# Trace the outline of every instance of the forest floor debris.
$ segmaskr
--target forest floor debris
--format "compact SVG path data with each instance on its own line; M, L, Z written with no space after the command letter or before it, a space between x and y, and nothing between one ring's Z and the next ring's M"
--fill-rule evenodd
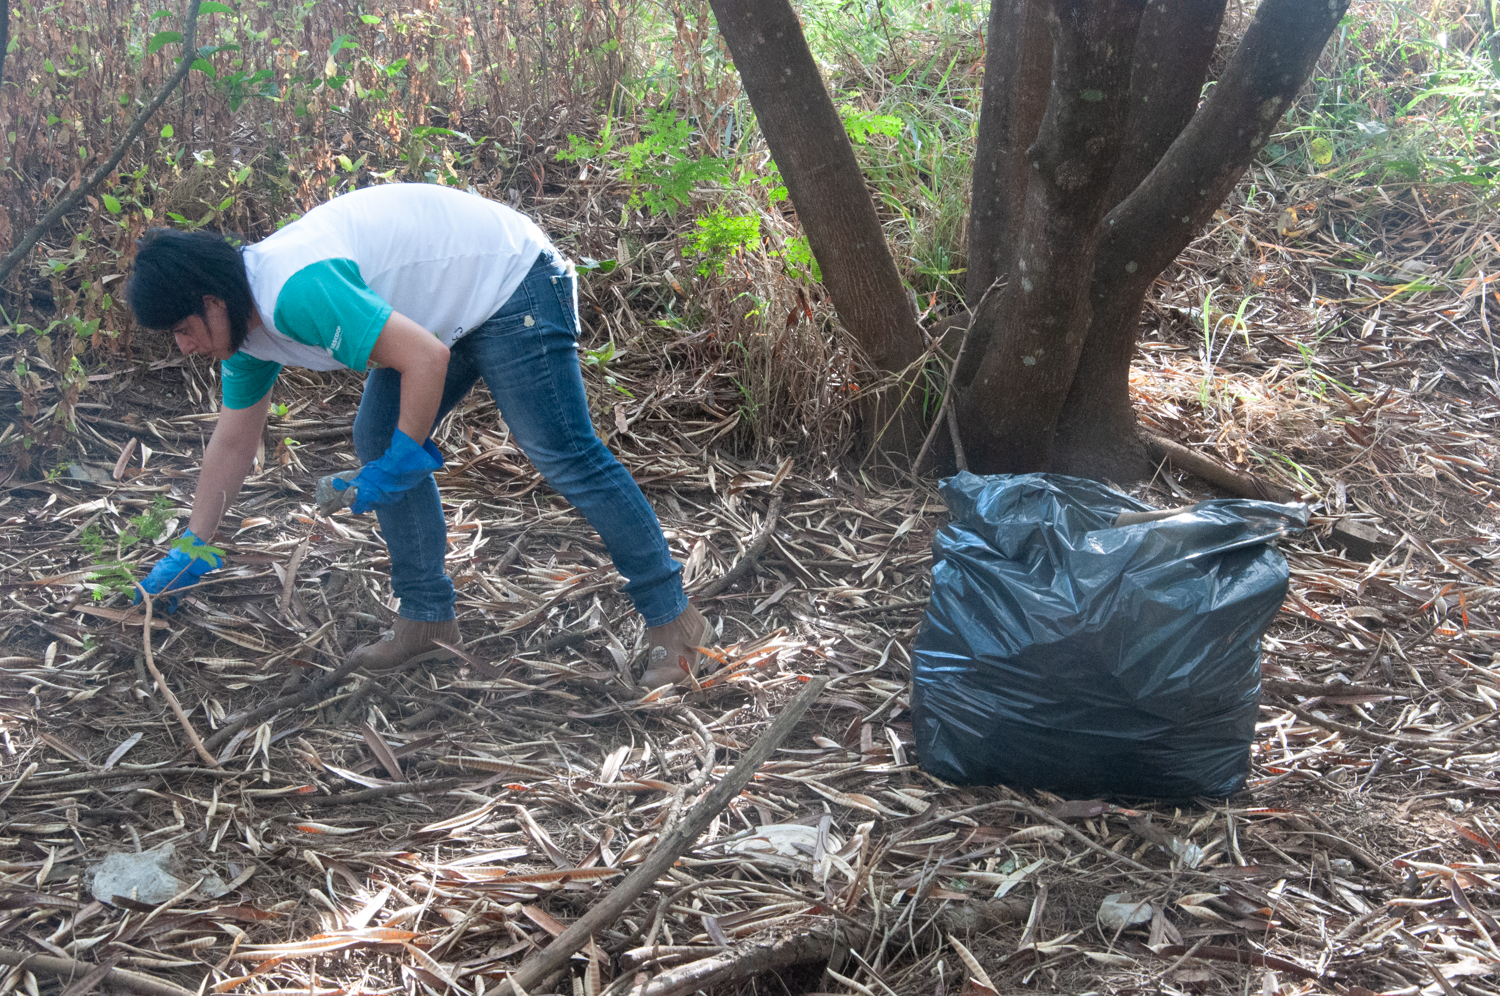
M1415 186L1367 195L1292 190L1323 221L1288 233L1274 209L1242 197L1161 288L1136 369L1135 389L1145 427L1319 502L1309 536L1287 544L1293 592L1265 640L1265 692L1249 790L1228 802L1123 805L946 786L914 767L907 674L942 505L932 490L882 484L833 454L741 460L725 443L749 415L728 371L680 362L691 337L638 336L591 379L607 439L655 504L691 591L705 591L737 562L744 571L699 604L719 630L722 668L694 689L635 699L627 671L641 634L598 539L525 462L484 392L477 392L435 435L450 460L440 477L465 644L461 662L372 683L337 666L390 618L384 548L367 517L314 514L313 482L353 464L346 436L360 387L354 378L286 372L287 407L225 533L231 563L150 623L96 573L102 560L139 570L178 531L210 423L211 370L175 356L108 384L108 419L82 408L89 453L69 476L9 487L1 496L0 741L0 941L42 960L10 958L0 991L58 987L72 964L152 977L162 991L318 994L430 990L481 996L598 902L752 743L812 674L831 678L807 719L685 857L577 956L559 992L688 991L710 962L776 969L755 985L862 992L1050 990L1477 994L1497 991L1500 685L1495 480L1497 398L1488 285L1405 293L1338 262L1361 231L1360 253L1409 246L1426 268L1471 254L1495 270L1500 250ZM167 846L226 880L223 897L96 901L85 893L91 871L108 856ZM596 335L634 328L621 289L653 275L621 271L585 284L586 322ZM1161 506L1188 504L1209 492L1166 467L1137 494ZM213 763L197 755L146 668L145 639ZM1332 529L1348 519L1388 534L1386 545L1346 553ZM1238 312L1212 308L1208 274L1256 299ZM1150 916L1106 921L1100 903L1124 892ZM128 546L120 539L156 516L160 538ZM836 959L799 982L795 957Z

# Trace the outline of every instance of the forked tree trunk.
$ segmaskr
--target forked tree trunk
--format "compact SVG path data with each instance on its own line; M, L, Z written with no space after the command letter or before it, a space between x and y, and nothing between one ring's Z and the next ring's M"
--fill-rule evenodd
M1060 421L1051 464L1056 469L1122 481L1149 471L1137 433L1127 385L1143 302L1152 282L1191 241L1235 187L1311 73L1323 48L1348 6L1348 0L1263 0L1230 62L1209 97L1139 185L1104 219L1090 292L1093 314L1086 342Z
M779 169L821 272L823 283L844 326L878 371L903 371L920 358L924 347L911 301L897 269L846 132L806 42L799 21L788 0L711 0L711 5L771 153ZM874 432L887 431L880 443L887 450L914 453L921 442L920 426L912 419L893 418L890 406L884 404L864 413ZM892 390L887 396L898 399L902 392Z
M955 382L962 432L973 469L985 472L1051 469L1122 481L1149 469L1135 430L1127 383L1141 308L1150 285L1209 219L1268 140L1349 4L1349 0L1263 0L1224 74L1201 109L1197 105L1226 0L994 0L989 27L985 89L975 161L968 298L978 311ZM843 322L880 368L898 370L919 355L920 345L905 290L883 242L867 190L788 0L711 0ZM1043 15L1052 38L1040 38ZM1002 284L979 304L998 276Z
M1026 153L1030 166L1024 208L1009 249L1004 289L979 303L966 352L954 375L962 437L971 463L990 472L1024 472L1046 464L1058 417L1072 382L1089 319L1088 287L1110 180L1119 159L1130 87L1131 56L1145 0L1053 0L1049 17L1053 37L1052 86L1038 136Z
M1121 202L1145 179L1196 112L1224 16L1227 0L1148 0L1136 42L1131 77L1130 110L1126 125L1126 142L1112 178L1107 202L1112 209Z
M1126 141L1105 201L1112 209L1129 196L1153 169L1196 112L1226 8L1226 0L1149 0L1141 25L1134 54ZM1128 390L1098 395L1099 407L1085 412L1075 404L1088 394L1076 373L1054 442L1050 468L1066 473L1125 481L1147 472L1147 451L1137 434ZM1105 344L1121 337L1098 335L1098 329L1134 329L1139 322L1147 281L1138 297L1112 294L1110 287L1091 292L1090 334L1079 366L1098 369L1111 364L1127 373L1136 347L1133 333L1111 353ZM1104 355L1089 355L1097 347L1105 350Z

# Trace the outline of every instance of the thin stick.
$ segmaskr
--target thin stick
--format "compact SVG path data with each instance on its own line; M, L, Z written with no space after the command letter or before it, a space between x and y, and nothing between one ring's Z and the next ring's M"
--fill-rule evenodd
M64 197L59 198L37 223L21 237L12 250L0 263L0 282L4 281L40 238L64 215L73 209L101 183L117 166L130 146L140 134L148 121L188 74L198 54L195 44L196 26L201 0L189 0L183 27L183 53L176 69L160 89L137 115L107 160L101 164L76 188Z
M957 419L956 408L950 404L947 408L947 421L952 444L954 448L955 462L958 470L962 472L968 470L966 455L961 440Z
M1294 497L1289 490L1254 475L1233 469L1199 452L1170 439L1149 433L1143 433L1143 439L1149 449L1178 468L1193 474L1237 496L1251 499L1281 502L1293 501Z
M914 481L940 428L946 423L954 440L955 452L962 469L967 469L961 445L958 440L956 411L951 416L949 411L956 373L966 354L971 334L976 324L980 310L989 296L1000 283L998 276L986 290L970 314L970 319L948 372L948 378L937 415L911 467L911 475Z
M117 767L106 771L92 771L61 775L49 776L28 781L24 773L20 780L34 790L64 785L83 784L115 780L124 780L171 775L231 778L242 776L245 772L227 771L223 768L213 769L174 766L169 763L160 767L140 768ZM11 786L6 786L6 792L11 791Z
M782 496L778 494L773 496L767 515L765 526L752 542L745 552L725 574L706 585L695 593L695 597L706 598L717 595L730 585L752 571L767 545L775 528L782 503Z
M313 795L290 797L296 805L309 808L355 804L394 795L412 794L417 795L447 791L457 787L467 779L451 777L419 783L405 782L393 785L375 787L360 791L320 796Z
M602 900L593 906L542 951L527 958L510 978L498 985L493 996L518 996L518 990L529 990L559 969L596 934L613 923L694 844L713 819L746 787L762 764L788 736L828 682L827 675L815 676L716 787L698 801L675 827L660 840L649 856Z
M155 596L148 592L137 582L145 608L143 631L143 643L146 666L178 720L195 751L209 768L219 768L219 764L205 746L174 693L170 689L154 662L151 633L152 614Z
M82 978L97 970L99 966L85 962L12 950L0 950L0 964L18 966L27 970L36 970L67 979ZM104 973L102 980L125 990L150 996L196 996L193 992L168 982L144 974L118 969L110 969Z

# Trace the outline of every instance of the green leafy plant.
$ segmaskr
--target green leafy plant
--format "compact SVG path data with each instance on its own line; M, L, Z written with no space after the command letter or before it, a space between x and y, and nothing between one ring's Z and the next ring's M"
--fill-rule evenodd
M802 279L809 279L815 282L821 282L822 276L820 267L805 236L795 236L786 240L785 247L780 253L789 274Z
M647 111L641 140L618 149L623 156L620 176L632 189L628 204L632 208L643 207L652 214L664 213L673 218L679 207L688 205L692 190L699 185L726 185L732 181L728 163L718 157L696 157L691 150L691 126L671 108ZM585 158L609 159L616 148L612 127L607 123L598 142L591 143L572 135L568 136L569 148L556 153L558 158L567 162Z
M722 275L729 257L742 250L746 250L758 244L760 237L760 220L756 214L731 215L720 205L706 216L697 219L691 250L694 255L702 260L697 269L699 275Z
M602 375L607 385L616 391L627 396L634 397L633 393L618 382L617 378L608 370L608 364L616 357L616 346L612 339L602 348L595 350L583 350L583 363L599 371Z
M867 144L871 135L880 135L888 137L896 137L900 135L903 125L901 118L892 115L860 111L846 104L838 109L843 120L846 131L850 139L857 144Z
M88 526L79 537L79 543L87 556L97 564L87 579L96 585L93 591L94 600L99 601L116 592L134 593L136 585L135 570L122 559L126 552L142 542L153 542L160 537L175 509L173 502L159 494L142 514L131 517L114 538L105 536L97 524ZM172 542L172 548L184 551L195 560L209 560L224 553L223 549L209 545L196 545L192 538L183 536Z

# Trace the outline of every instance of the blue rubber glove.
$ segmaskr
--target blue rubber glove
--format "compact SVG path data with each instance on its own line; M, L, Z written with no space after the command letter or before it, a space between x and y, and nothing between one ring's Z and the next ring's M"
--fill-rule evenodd
M222 558L209 550L209 545L187 529L181 538L192 541L187 548L174 547L169 554L160 560L141 583L141 587L154 596L165 592L195 584L207 572L222 566ZM176 611L177 597L171 597L165 605L168 615ZM143 598L137 590L134 601L138 605Z
M401 500L407 491L419 484L443 465L441 453L430 439L420 445L400 429L396 429L390 446L383 456L364 465L351 481L335 480L331 483L336 490L343 491L352 486L359 489L351 510L357 514Z

